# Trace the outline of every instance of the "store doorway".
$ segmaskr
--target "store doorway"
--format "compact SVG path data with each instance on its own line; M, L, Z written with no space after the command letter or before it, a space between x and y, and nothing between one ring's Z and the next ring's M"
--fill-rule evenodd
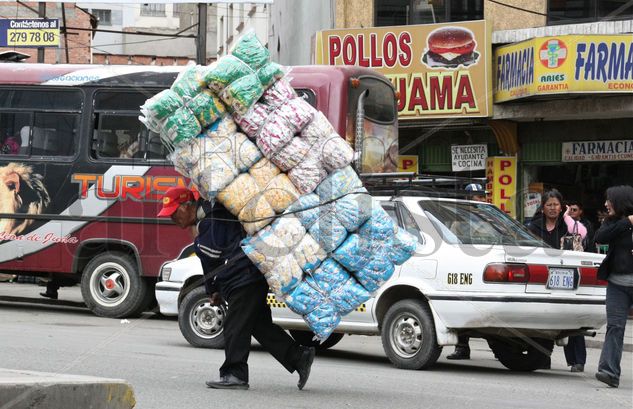
M545 190L556 188L561 192L565 200L577 200L583 205L585 217L592 223L596 230L599 226L599 212L604 211L605 192L608 187L626 184L633 185L633 162L583 162L581 163L568 163L552 165L525 165L525 174L529 175L529 183L542 183Z

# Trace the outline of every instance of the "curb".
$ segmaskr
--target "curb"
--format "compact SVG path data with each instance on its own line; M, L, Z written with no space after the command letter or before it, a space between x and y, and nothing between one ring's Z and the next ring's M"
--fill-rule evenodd
M132 409L136 404L133 388L124 380L39 372L4 369L0 368L0 408L25 409L66 409L70 408L115 409Z
M604 342L605 341L586 338L585 339L585 343L587 348L591 348L602 349ZM623 352L633 352L633 344L625 343L623 345Z

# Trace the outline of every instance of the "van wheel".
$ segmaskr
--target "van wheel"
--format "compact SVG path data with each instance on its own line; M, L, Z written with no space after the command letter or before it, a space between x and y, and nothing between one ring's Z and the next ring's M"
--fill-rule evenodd
M531 338L526 340L515 338L496 338L494 339L488 339L489 346L495 355L504 366L513 371L529 372L539 369L546 369L549 365L554 345L554 341L546 339L536 338Z
M382 330L382 342L385 353L394 366L403 369L427 369L437 361L443 349L437 343L434 321L429 306L420 300L408 299L397 302L389 308L383 321Z
M94 257L86 266L82 275L81 290L84 301L90 310L98 316L113 318L122 318L139 316L147 307L153 298L148 283L139 275L136 264L129 255L118 252L110 252Z
M186 295L179 305L178 321L181 332L185 338L191 345L196 347L220 349L224 347L224 343L223 328L226 315L226 306L212 306L204 287L197 287Z
M295 341L304 346L310 347L314 347L318 350L325 350L330 348L334 346L343 338L344 334L338 333L332 333L322 344L312 338L316 335L312 331L290 330L290 334Z

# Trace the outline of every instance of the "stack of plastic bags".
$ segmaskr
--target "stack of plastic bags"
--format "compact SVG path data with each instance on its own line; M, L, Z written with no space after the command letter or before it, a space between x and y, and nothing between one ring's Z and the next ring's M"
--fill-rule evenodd
M399 230L385 211L371 197L350 165L353 159L353 151L347 142L339 136L325 116L296 94L280 66L269 61L269 53L250 32L238 42L230 55L207 67L193 66L179 75L171 88L148 100L141 110L144 115L141 119L150 129L161 134L161 140L172 152L169 157L179 173L189 178L204 198L217 200L239 219L249 236L241 243L245 253L265 276L272 291L295 312L301 315L320 340L325 340L337 326L341 318L366 301L393 274L394 265L404 263L415 251L417 239L403 230Z

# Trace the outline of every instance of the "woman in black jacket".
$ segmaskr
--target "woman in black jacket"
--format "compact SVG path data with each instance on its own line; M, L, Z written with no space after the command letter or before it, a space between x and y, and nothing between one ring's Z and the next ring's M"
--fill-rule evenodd
M607 324L607 330L596 376L598 380L612 387L618 387L620 374L620 363L622 355L624 335L628 312L633 304L633 187L624 185L607 188L605 205L608 215L604 222L595 235L596 242L609 245L607 254L598 271L598 277L603 280L608 280L606 300Z
M569 205L563 214L563 199L561 193L555 189L551 189L543 194L540 211L536 213L530 224L528 225L528 229L537 236L541 238L552 247L557 249L561 249L561 238L567 234L578 233L584 239L587 233L586 227L580 222L575 221L569 214ZM584 372L584 366L586 362L586 346L583 334L568 337L568 342L564 349L567 365L571 367L571 372Z

